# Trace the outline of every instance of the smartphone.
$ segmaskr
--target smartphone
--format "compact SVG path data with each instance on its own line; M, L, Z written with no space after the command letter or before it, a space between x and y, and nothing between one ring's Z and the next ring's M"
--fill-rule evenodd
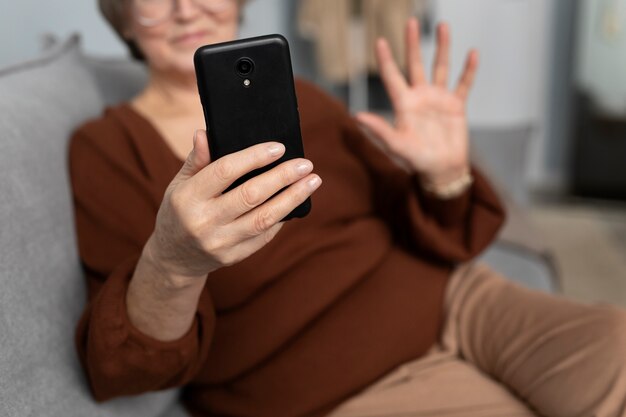
M290 159L304 158L299 115L288 41L282 35L269 35L203 46L195 52L194 61L199 92L204 111L212 161L256 144L271 141L280 142L285 145L286 151L282 158L267 166L253 171L234 182L225 192L229 191L250 179ZM283 221L307 216L311 209L310 198L288 214Z

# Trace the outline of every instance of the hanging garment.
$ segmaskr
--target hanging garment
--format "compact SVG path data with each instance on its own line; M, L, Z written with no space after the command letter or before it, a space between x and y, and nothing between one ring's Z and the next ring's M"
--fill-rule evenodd
M316 43L316 56L320 73L326 79L335 83L345 83L349 80L351 71L378 73L374 49L377 38L382 37L387 39L400 66L404 69L404 31L406 20L413 15L424 16L427 11L428 0L301 0L298 20L300 34ZM365 30L364 44L367 49L367 59L361 63L350 60L349 30L353 13L353 1L359 1L358 7ZM357 69L350 67L360 65Z

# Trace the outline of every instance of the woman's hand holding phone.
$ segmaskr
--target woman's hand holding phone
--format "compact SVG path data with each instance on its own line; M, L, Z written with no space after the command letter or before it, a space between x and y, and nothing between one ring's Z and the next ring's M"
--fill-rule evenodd
M194 139L194 146L183 166L166 190L156 221L155 229L144 250L151 262L172 279L172 287L182 287L222 267L238 263L262 248L274 238L284 224L281 220L310 196L322 183L318 175L312 174L313 164L305 159L294 159L287 161L227 192L222 194L237 179L254 170L270 164L281 158L285 151L284 145L275 141L255 145L211 162L206 131L198 130ZM285 191L268 200L280 190L286 187Z

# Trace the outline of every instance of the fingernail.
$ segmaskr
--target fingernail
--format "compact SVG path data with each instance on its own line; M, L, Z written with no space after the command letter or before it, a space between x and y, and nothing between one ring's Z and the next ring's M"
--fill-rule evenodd
M284 145L280 144L274 144L276 145L271 145L268 149L269 152L271 156L276 156L280 154L284 151L285 148Z
M307 183L310 189L313 190L317 189L321 184L321 180L320 178L316 176L309 180L308 181Z
M308 162L302 162L296 166L296 172L297 170L298 174L303 175L309 173L312 169L312 164Z
M195 149L198 134L198 130L196 130L194 134L193 141L193 146Z

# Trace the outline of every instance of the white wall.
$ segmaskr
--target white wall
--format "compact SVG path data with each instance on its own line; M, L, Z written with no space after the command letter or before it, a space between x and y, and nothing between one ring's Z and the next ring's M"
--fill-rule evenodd
M481 54L481 64L469 105L469 117L471 125L482 128L532 127L533 133L528 158L527 180L533 184L545 181L549 170L546 166L546 153L548 148L549 106L549 87L551 68L552 35L550 28L554 18L555 0L438 0L437 18L450 22L453 33L452 56L455 76L461 72L465 52L472 47L478 48Z
M288 28L288 10L286 3L294 0L256 0L248 2L250 4L246 7L243 24L240 35L244 37L263 35L271 33L280 33L287 36Z
M452 52L454 68L452 73L455 77L461 71L466 51L473 47L478 48L481 54L481 65L471 98L469 110L472 123L487 127L506 127L533 124L536 118L536 92L537 70L540 65L539 52L532 46L532 32L529 28L537 30L536 26L540 24L532 14L531 0L440 0L437 7L437 18L451 23L453 39Z
M89 50L108 55L118 55L126 52L124 48L117 39L115 35L101 19L98 12L96 0L53 0L49 1L33 0L0 0L1 21L0 28L0 67L12 63L37 56L41 48L41 35L51 33L63 39L73 32L81 32L84 46Z

